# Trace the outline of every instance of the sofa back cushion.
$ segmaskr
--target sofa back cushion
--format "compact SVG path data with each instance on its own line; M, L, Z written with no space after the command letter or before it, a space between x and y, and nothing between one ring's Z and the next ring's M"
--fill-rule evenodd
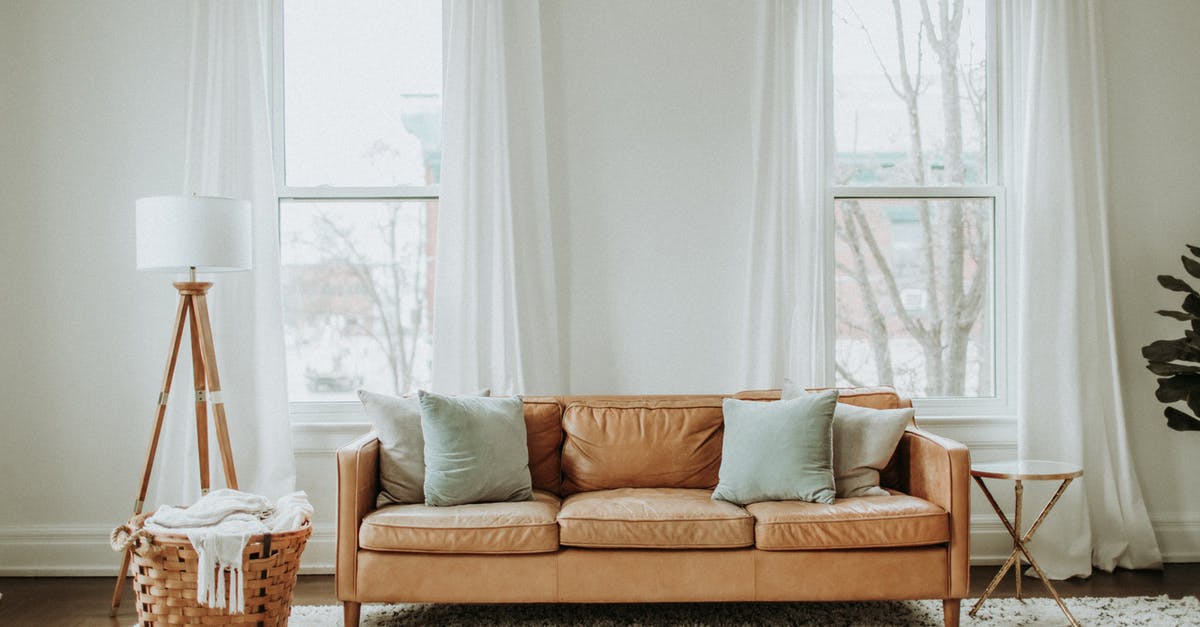
M700 396L581 397L563 399L562 492L564 496L580 492L624 488L713 488L717 484L723 434L722 395Z
M838 388L839 392L838 402L863 407L875 409L892 409L913 407L910 399L900 397L892 387L852 387ZM777 401L781 399L781 389L772 390L757 390L745 391L735 394L734 398L742 400ZM817 391L825 388L808 388L809 392Z
M563 434L561 425L562 415L562 407L556 397L523 396L527 440L529 452L529 468L533 488L559 494L561 485L560 450Z

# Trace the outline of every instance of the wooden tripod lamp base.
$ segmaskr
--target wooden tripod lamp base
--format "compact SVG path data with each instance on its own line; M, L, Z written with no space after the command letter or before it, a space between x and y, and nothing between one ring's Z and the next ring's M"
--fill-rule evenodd
M210 486L208 409L211 404L216 437L227 487L238 488L216 360L206 295L213 283L196 281L196 272L236 272L250 269L252 264L252 221L249 201L192 194L188 196L159 196L138 199L135 204L136 217L137 265L139 270L163 272L189 272L189 281L173 283L179 294L168 358L156 404L154 424L139 490L133 509L134 517L142 513L159 442L175 368L186 327L190 332L199 475L202 493L207 493ZM113 593L110 615L115 617L131 559L131 553L126 549Z
M138 495L133 508L133 516L141 515L147 494L180 347L186 326L190 329L197 442L201 492L208 493L210 486L208 435L208 405L212 405L216 436L222 461L226 486L236 490L238 486L230 443L207 305L206 295L213 283L189 281L173 283L180 294L167 361L155 410L154 424ZM131 558L128 549L124 554L113 595L110 615L115 617Z

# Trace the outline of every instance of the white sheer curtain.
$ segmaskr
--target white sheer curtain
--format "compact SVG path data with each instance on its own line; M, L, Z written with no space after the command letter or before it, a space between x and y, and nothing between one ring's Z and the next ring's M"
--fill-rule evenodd
M293 489L295 472L287 405L282 318L277 214L274 195L268 72L271 15L269 0L197 0L191 4L192 34L189 79L185 189L189 193L232 197L251 201L253 216L253 271L200 277L214 282L209 299L215 346L240 489L275 498ZM156 483L152 503L190 503L200 496L193 411L189 349L184 345L170 397L163 439L155 469ZM224 485L218 449L210 437L210 462L214 487Z
M445 81L443 100L443 157L437 234L434 309L433 388L452 392L489 387L495 392L563 393L568 380L559 345L556 278L548 190L539 3L490 0L448 0L446 12Z
M1015 164L1014 209L1020 225L1018 392L1019 400L1018 445L1022 458L1063 460L1083 465L1085 474L1067 492L1035 536L1033 554L1050 578L1090 575L1092 567L1160 568L1161 558L1129 452L1115 349L1107 224L1106 120L1104 74L1098 27L1099 8L1093 0L1015 0L1001 4L1007 13L1002 21L1009 58Z
M825 363L826 267L829 226L824 204L827 142L826 117L829 113L824 66L828 33L822 0L768 0L758 5L760 46L756 61L757 84L754 96L754 183L745 322L744 384L751 387L779 387L786 377L803 386L827 384Z

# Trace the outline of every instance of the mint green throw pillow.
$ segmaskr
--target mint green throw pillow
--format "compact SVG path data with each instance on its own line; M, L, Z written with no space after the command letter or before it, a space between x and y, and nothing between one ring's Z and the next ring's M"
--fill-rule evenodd
M881 410L838 403L834 411L833 426L833 464L835 477L836 497L841 498L864 496L888 496L890 492L880 487L880 473L891 459L908 425L914 423L915 413L914 408L904 408ZM804 397L808 391L786 380L782 390L782 400Z
M486 502L525 501L533 499L522 398L452 397L421 391L417 394L420 402L425 464L424 493L426 505L445 506Z
M725 429L718 484L711 498L743 505L764 501L794 500L830 504L834 502L835 490L832 462L832 421L838 393L835 389L791 400L770 402L724 399L723 407Z

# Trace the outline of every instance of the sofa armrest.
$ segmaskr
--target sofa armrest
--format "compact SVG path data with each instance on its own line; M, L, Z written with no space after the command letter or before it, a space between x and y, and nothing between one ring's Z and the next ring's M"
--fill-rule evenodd
M337 451L337 507L335 584L338 599L344 601L356 601L358 534L363 518L374 509L379 487L378 471L379 441L373 432L358 438Z
M907 451L907 485L909 494L931 502L946 510L950 517L950 539L948 550L950 576L948 598L963 598L968 594L969 584L970 463L969 449L961 443L928 432L910 425L903 436L902 445Z

